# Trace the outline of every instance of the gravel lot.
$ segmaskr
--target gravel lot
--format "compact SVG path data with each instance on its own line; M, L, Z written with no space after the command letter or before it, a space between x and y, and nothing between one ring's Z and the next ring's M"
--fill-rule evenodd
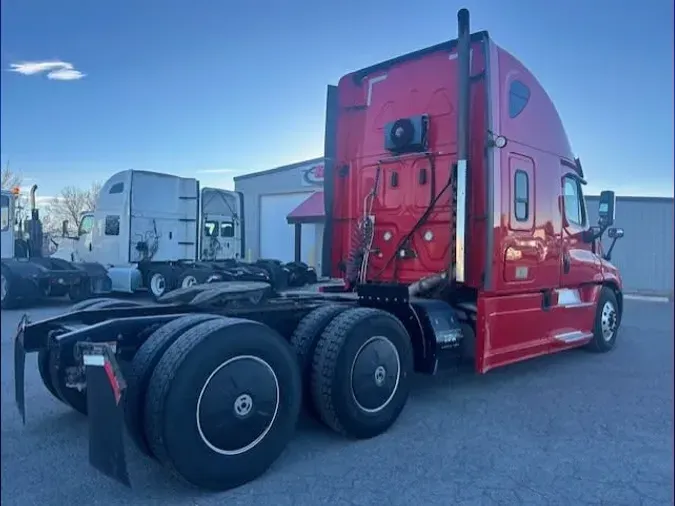
M403 416L390 432L371 441L348 442L304 418L295 440L267 474L251 484L223 494L207 494L184 486L129 446L127 454L135 488L131 491L105 478L87 465L87 421L50 397L40 382L33 355L28 358L26 377L27 425L23 428L14 405L12 337L21 312L2 311L2 447L1 500L7 505L170 505L174 504L283 506L288 505L440 505L597 504L638 506L673 504L673 305L666 303L628 301L619 346L610 354L598 356L577 350L493 371L482 377L447 373L435 378L419 377ZM33 319L60 313L67 305L30 310Z

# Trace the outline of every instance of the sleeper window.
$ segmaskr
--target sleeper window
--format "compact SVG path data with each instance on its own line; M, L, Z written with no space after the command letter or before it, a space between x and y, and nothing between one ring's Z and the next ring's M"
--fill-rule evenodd
M114 184L110 187L109 194L119 194L123 192L124 190L124 182L119 182Z
M518 221L527 221L529 217L529 181L528 174L521 170L516 170L514 177L514 209L515 219Z
M519 115L524 109L529 101L530 95L530 89L522 82L518 80L514 80L510 85L509 92L509 117L513 119Z
M115 236L119 235L120 225L120 217L117 215L108 215L105 219L105 235L111 236Z

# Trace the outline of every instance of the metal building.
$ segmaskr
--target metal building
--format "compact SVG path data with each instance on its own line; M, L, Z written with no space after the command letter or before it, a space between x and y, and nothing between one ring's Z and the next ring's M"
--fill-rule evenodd
M625 236L618 241L612 253L612 262L620 269L626 293L666 296L673 296L674 264L674 198L640 197L616 197L616 217L614 226L624 228ZM586 196L590 224L597 224L598 196ZM606 251L611 241L605 237L602 243Z
M318 158L268 170L234 177L235 190L243 194L245 217L244 236L248 258L252 260L263 258L272 258L287 262L299 259L314 267L320 274L322 270L322 249L324 221L323 182L324 158Z

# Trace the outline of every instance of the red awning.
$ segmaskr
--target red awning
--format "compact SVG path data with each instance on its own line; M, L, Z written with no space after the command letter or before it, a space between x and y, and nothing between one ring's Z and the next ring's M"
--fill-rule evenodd
M319 191L314 193L293 210L287 217L288 224L307 223L319 223L324 221L325 214L324 211L324 195L322 191Z

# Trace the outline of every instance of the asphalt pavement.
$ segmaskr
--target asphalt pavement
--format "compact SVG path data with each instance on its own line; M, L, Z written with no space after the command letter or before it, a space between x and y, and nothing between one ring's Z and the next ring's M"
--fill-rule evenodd
M130 490L106 478L87 465L87 420L53 399L40 382L33 355L28 358L26 376L27 425L23 426L13 404L13 336L21 311L1 312L1 418L1 501L9 506L52 505L253 505L257 506L438 505L565 505L660 506L673 504L673 304L627 300L625 316L617 348L607 355L597 355L577 350L514 365L479 376L447 372L435 378L418 376L410 399L398 423L387 433L370 441L347 441L305 417L295 438L280 459L263 477L241 488L221 494L207 493L185 486L128 444L128 459L134 488ZM66 304L29 310L33 320L66 310Z

